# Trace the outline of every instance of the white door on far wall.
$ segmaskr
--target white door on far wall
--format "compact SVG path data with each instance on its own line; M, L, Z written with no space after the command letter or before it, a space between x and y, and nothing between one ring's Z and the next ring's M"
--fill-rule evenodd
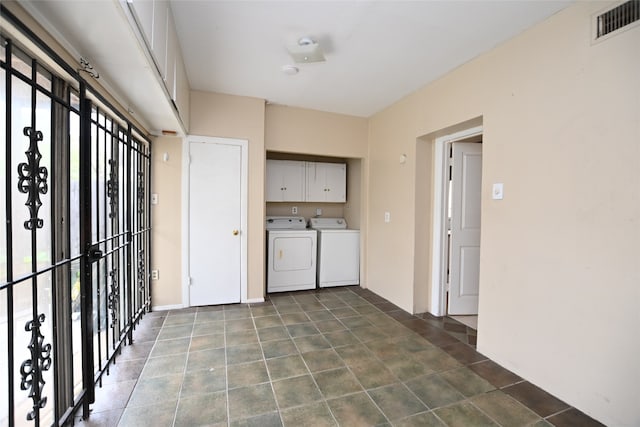
M451 229L449 270L450 268L450 286L448 296L448 314L459 315L472 315L478 313L479 278L481 203L482 149L482 143L454 143L452 144L451 201Z
M241 301L242 281L242 228L242 146L233 144L202 142L189 142L189 259L188 263L189 275L189 306L197 306L217 304L237 303Z

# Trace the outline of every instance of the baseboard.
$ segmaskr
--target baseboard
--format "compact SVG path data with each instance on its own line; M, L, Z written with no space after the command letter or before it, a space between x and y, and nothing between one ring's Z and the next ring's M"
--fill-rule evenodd
M185 307L181 304L175 304L173 305L153 306L152 307L152 311L164 311L180 309L184 308Z
M248 299L242 302L245 303L250 303L248 304L255 303L261 303L265 301L265 299L263 298L256 298L252 299Z

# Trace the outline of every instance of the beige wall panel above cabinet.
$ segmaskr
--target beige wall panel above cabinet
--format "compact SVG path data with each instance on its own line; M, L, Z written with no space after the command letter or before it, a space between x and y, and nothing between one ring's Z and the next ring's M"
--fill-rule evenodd
M304 197L305 169L305 162L284 160L267 160L266 169L266 192L265 196L267 202L303 201Z

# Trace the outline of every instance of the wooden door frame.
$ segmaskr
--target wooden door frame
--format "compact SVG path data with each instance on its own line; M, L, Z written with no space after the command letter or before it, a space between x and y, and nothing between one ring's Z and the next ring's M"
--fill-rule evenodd
M431 283L431 305L429 311L435 316L442 316L447 315L446 308L446 285L447 253L448 248L447 241L447 223L446 225L448 198L448 165L449 159L447 147L451 143L483 134L483 126L477 126L435 139L434 167L432 236Z
M241 241L241 260L240 264L241 296L240 303L247 302L248 287L247 276L248 267L247 258L247 251L248 231L247 222L248 190L248 140L194 135L188 135L182 142L182 262L182 307L191 307L189 287L190 283L190 273L189 269L190 261L190 235L189 209L190 193L190 146L192 142L216 143L239 146L241 150L241 193L240 197L241 207L241 217L240 221L241 227L240 237Z

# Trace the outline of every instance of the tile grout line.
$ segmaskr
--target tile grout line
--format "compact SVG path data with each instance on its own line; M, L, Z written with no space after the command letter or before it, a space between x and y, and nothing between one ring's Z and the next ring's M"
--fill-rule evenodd
M182 375L182 379L177 399L176 404L172 426L175 426L176 424L178 412L182 395L182 391L184 386L184 382L188 365L190 349L191 347L195 325L195 321L197 317L198 309L196 309L194 316L191 333L189 337L189 346L188 344Z

